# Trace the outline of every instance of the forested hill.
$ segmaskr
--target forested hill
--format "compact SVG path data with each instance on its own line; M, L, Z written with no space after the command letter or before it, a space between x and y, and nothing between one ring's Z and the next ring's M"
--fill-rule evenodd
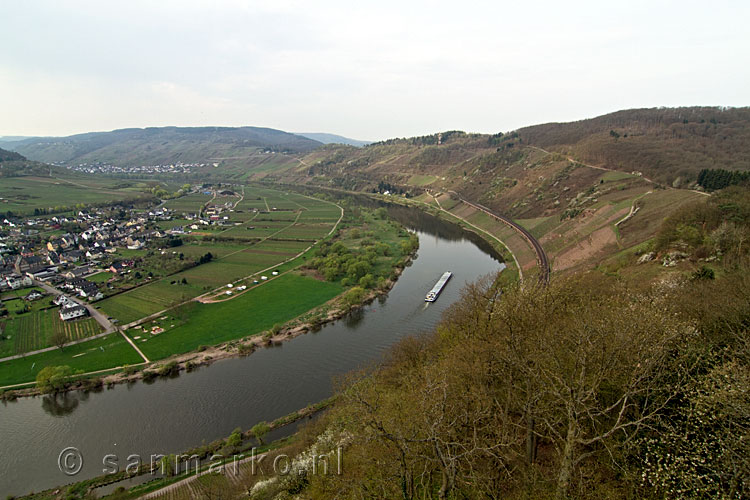
M252 127L161 127L140 129L136 128L122 129L109 132L95 132L63 137L31 138L20 141L4 143L5 147L18 152L33 160L46 162L83 163L105 163L122 166L170 164L179 162L188 163L205 163L231 157L247 156L261 150L269 150L279 152L302 153L309 152L322 144L317 141L275 129Z
M24 161L27 159L20 154L15 152L5 150L0 147L0 162L13 161Z
M0 148L0 178L5 177L12 177L33 175L34 176L49 176L51 171L57 172L57 169L41 163L29 160L22 155L18 153Z
M571 155L584 162L627 171L640 171L646 176L663 183L674 184L676 188L695 178L701 169L750 170L750 108L685 107L624 110L590 119L567 123L552 123L528 127L518 130L521 141L526 144Z

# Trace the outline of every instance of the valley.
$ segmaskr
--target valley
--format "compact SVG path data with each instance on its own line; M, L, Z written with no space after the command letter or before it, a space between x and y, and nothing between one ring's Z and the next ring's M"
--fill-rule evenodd
M715 172L743 171L745 109L683 108L621 112L582 122L542 125L499 134L475 134L453 131L365 145L315 144L274 132L245 149L237 141L255 129L138 129L55 140L7 143L35 160L7 154L13 165L0 188L7 212L0 230L4 284L0 352L0 390L14 429L22 425L24 411L41 427L52 425L48 415L64 415L98 435L106 431L94 415L103 411L135 435L133 408L154 408L132 451L177 453L198 445L197 439L174 435L159 422L203 408L191 431L218 441L203 450L247 451L263 438L255 426L337 397L320 419L298 431L278 426L269 452L303 453L326 433L337 433L353 456L353 469L378 481L368 450L392 463L392 442L404 447L402 465L389 465L389 476L407 478L422 466L433 483L445 473L424 443L445 439L455 428L436 425L445 413L472 416L471 432L451 437L465 447L472 432L483 444L470 453L474 464L457 460L467 491L479 491L490 459L544 476L507 487L516 494L528 487L543 495L570 488L560 471L589 452L599 457L591 470L610 471L599 441L630 454L614 435L638 421L638 411L665 412L635 402L654 379L669 379L684 352L740 345L718 333L705 305L721 297L723 283L734 282L736 318L718 319L738 326L744 317L747 204L746 177ZM291 488L280 476L253 477L246 472L232 477L201 477L176 483L183 476L120 478L124 497L186 498L215 491L235 496L267 480L267 490L281 494ZM107 318L108 327L87 316L67 321L40 284L64 290ZM561 445L561 422L565 405L597 414L595 426L576 419L583 437L569 450ZM89 466L68 491L114 493L108 479ZM27 488L46 490L29 498L56 498L52 486L65 478L42 472L24 477ZM423 295L446 270L455 275L435 304L424 304ZM337 478L312 476L304 486L328 492L346 487ZM417 445L399 436L367 444L366 434L389 435L384 426L421 436ZM597 395L571 401L564 395L606 390L612 382L615 404L607 407ZM506 392L502 380L527 379L529 393ZM621 483L611 477L591 488L606 497ZM19 464L39 461L44 446L39 443ZM94 456L105 451L101 444L78 434ZM700 183L708 178L731 184L714 192ZM576 379L566 378L580 366L597 374ZM443 391L451 406L436 407L435 390ZM692 327L707 337L699 342L683 335ZM528 427L525 411L549 427ZM452 390L468 386L472 405ZM492 441L508 446L501 455L491 455ZM536 373L545 377L557 392L536 383ZM526 430L519 436L507 431L507 422ZM534 411L535 393L549 406ZM43 410L27 395L42 394ZM46 177L37 161L51 160ZM167 144L153 150L150 135ZM204 397L222 411L207 411ZM477 381L479 367L492 375ZM122 147L131 153L115 158Z

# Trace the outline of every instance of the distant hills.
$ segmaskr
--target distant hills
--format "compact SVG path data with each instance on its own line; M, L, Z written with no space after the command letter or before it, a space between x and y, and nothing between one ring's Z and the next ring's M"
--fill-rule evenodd
M98 162L121 166L191 163L219 164L211 175L231 174L230 178L253 179L292 176L295 181L331 182L341 186L377 186L381 179L395 184L467 189L486 200L496 199L499 204L506 185L519 178L508 170L519 165L527 172L537 153L548 154L544 161L572 161L627 173L635 172L664 186L681 187L694 186L702 169L721 169L729 171L750 171L750 108L685 107L623 110L594 118L566 123L547 123L498 134L479 134L450 131L425 136L368 143L328 133L290 133L269 128L247 127L187 127L135 128L54 138L33 138L0 142L4 149L20 153L30 160L71 165ZM258 154L271 151L285 155Z
M308 138L274 129L254 127L157 127L121 129L109 132L93 132L64 137L39 137L3 142L4 147L22 154L32 160L50 163L78 164L99 162L122 166L168 164L180 162L187 163L204 163L235 157L245 157L256 153L260 150L291 153L306 153L318 147L323 143Z
M365 146L371 143L371 141L364 141L352 139L334 134L324 133L298 133L296 134L325 144L341 144L359 147Z
M8 142L12 141L13 142L18 141L29 138L28 136L0 136L0 142Z

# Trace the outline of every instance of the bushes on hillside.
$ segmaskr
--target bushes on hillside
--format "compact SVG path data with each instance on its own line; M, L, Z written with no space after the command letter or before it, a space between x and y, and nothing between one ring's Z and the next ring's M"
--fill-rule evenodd
M373 491L386 498L623 498L666 497L695 498L742 498L748 495L750 424L750 353L746 340L750 309L750 280L745 268L715 280L688 281L669 291L635 292L598 275L557 280L549 288L509 286L501 290L491 279L468 287L461 301L452 307L434 335L407 339L394 349L387 363L372 373L353 374L341 387L341 403L325 418L328 430L349 437L344 474L307 477L306 498L360 498Z
M728 256L730 261L736 261L750 251L750 188L732 187L715 194L708 200L694 203L681 208L665 220L656 238L655 246L659 252L672 247L692 251L696 257L707 257L710 253Z

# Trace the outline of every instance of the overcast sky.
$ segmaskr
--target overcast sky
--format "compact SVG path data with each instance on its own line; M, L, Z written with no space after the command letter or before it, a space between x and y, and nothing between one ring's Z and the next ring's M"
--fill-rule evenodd
M255 1L0 1L0 135L62 135L119 128L172 125L252 125L307 132L328 132L368 140L418 135L452 129L492 133L538 123L581 119L625 108L700 105L750 105L750 1L491 1Z

